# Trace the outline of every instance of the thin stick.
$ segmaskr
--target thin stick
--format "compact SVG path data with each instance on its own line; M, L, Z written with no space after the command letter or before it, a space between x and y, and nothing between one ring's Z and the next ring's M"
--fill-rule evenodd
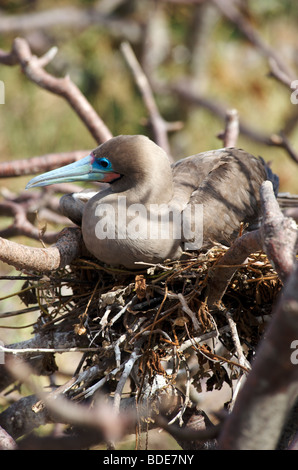
M199 331L201 329L200 326L200 325L195 313L190 309L185 299L181 293L179 293L178 296L178 298L182 306L183 311L189 315L193 323L193 324L195 331Z
M132 72L143 99L145 105L148 111L156 142L159 146L163 148L170 158L170 148L167 135L168 127L167 123L161 116L155 101L149 82L138 61L129 43L125 42L121 44L121 50Z
M238 333L236 324L234 321L230 312L226 311L225 314L227 320L229 325L232 337L236 350L238 358L239 364L249 370L251 369L250 363L247 360L244 355L241 345Z
M143 342L143 340L139 340L135 346L135 347L129 358L126 362L124 368L124 370L118 382L114 397L113 408L113 410L117 413L119 413L120 407L121 395L126 382L129 376L133 366L136 361L140 356L140 349Z

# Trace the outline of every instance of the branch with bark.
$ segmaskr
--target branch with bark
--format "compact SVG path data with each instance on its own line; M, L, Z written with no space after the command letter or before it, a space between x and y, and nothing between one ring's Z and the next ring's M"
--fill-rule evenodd
M209 274L210 278L208 285L208 305L211 307L220 302L232 278L237 270L246 260L250 254L263 250L267 255L272 265L276 270L281 280L285 282L288 277L292 272L297 262L296 257L298 246L298 233L296 224L293 219L285 217L282 213L276 200L271 182L267 181L262 184L260 192L262 205L263 209L262 214L262 224L261 228L255 231L247 233L238 238L219 261Z
M239 394L232 412L225 422L219 441L219 449L266 450L275 449L288 416L298 397L298 372L296 362L293 358L293 344L296 344L298 335L298 295L297 291L298 275L298 267L296 262L295 269L289 277L279 301L274 310L272 322L259 348L250 373L243 388Z
M56 243L48 248L33 248L0 238L1 260L19 270L49 274L37 284L29 284L28 289L37 293L41 315L34 325L34 336L26 341L0 347L7 360L1 371L0 387L3 391L17 381L29 387L34 395L20 399L0 414L0 445L4 448L50 448L69 449L86 448L105 441L112 449L120 438L132 431L161 427L174 436L183 449L234 448L275 448L287 415L297 397L297 373L289 358L291 344L298 336L297 325L297 230L293 221L282 214L269 182L265 182L261 189L263 220L261 229L241 236L217 259L197 256L182 263L148 267L148 282L142 296L130 273L110 269L96 262L84 250L80 228L66 228L58 235L47 231L44 236L27 218L34 205L57 210L57 201L51 190L43 190L34 196L8 195L0 206L2 214L14 216L14 224L1 234L12 236L19 233ZM219 136L225 146L236 146L239 131L260 142L284 147L294 160L298 159L285 136L264 136L240 122L236 110L228 110L194 91L192 86L168 85L162 90L153 78L146 75L131 47L125 42L122 51L140 92L151 123L155 140L169 152L168 131L174 128L161 117L154 94L174 92L193 105L199 104L225 120L225 129ZM247 258L258 251L264 251L272 266L270 275L277 273L284 286L273 316L272 323L251 366L243 344L251 351L255 350L248 333L251 317L258 325L267 314L250 317L247 326L242 324L255 306L237 307L241 314L238 320L232 303L228 304L226 293L238 268L245 266ZM0 52L0 64L18 65L33 83L66 99L98 144L112 137L111 132L69 77L56 78L44 69L55 54L53 49L40 58L34 57L26 40L16 38L10 53ZM237 391L244 372L248 378L242 390L232 396L231 412L217 427L191 398L192 387L205 377L207 370L214 372L207 379L207 387L221 386L225 380L230 386L232 376L238 375ZM0 164L0 176L12 176L48 170L81 158L82 151L43 156L23 162ZM35 374L53 375L56 369L54 355L75 352L82 352L82 357L71 378L61 386L46 393L29 378ZM271 59L285 72L284 64L276 53L267 47L235 7L224 2L227 7L225 14L267 58ZM34 437L29 433L38 426L51 422L72 425L77 432L72 435ZM67 285L73 290L71 295L60 294L64 283L53 274L66 267L64 274L74 275ZM124 396L124 386L132 384L129 398ZM12 356L23 357L22 367L18 362L8 360ZM61 185L55 191L78 190L71 185L64 189ZM94 402L94 409L85 408L91 398ZM186 5L203 1L180 1ZM218 8L222 10L221 2L214 1ZM15 438L26 436L16 444Z
M1 238L0 243L1 261L15 267L16 269L21 270L44 272L49 272L66 266L82 254L82 241L81 230L78 228L66 228L61 232L60 237L55 244L48 248L29 247Z
M14 38L12 49L10 53L6 53L0 50L0 63L11 66L16 65L20 65L27 78L37 85L46 90L63 97L75 111L96 141L99 144L104 142L113 136L105 124L79 89L72 81L69 76L62 78L55 77L44 70L44 68L53 58L53 54L51 50L46 54L39 58L33 55L27 41L22 38Z

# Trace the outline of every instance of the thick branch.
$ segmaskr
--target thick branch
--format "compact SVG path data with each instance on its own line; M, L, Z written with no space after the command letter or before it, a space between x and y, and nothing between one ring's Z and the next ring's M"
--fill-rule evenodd
M233 410L224 426L219 443L220 449L247 450L268 450L276 447L282 428L290 410L298 396L298 369L294 359L293 343L298 339L298 265L289 279L274 311L273 319L265 338L259 348L255 362L242 390L240 391Z
M263 246L269 260L276 270L281 280L284 282L293 270L296 263L296 258L297 230L296 225L292 218L285 218L280 209L277 201L274 195L271 181L265 181L262 185L260 190L263 216L262 230Z
M11 436L1 427L0 428L0 450L15 450L17 447L15 442Z
M269 59L274 60L279 69L285 72L289 77L291 73L288 69L281 56L277 51L267 44L253 27L249 21L245 17L237 8L234 0L212 0L212 2L229 21L236 25L239 30L263 55Z
M81 119L97 142L101 143L111 138L112 134L82 93L69 77L57 78L47 72L43 68L43 58L40 59L33 55L26 40L21 38L16 38L13 43L12 51L9 55L4 53L0 54L0 62L11 65L16 64L20 64L23 71L30 80L42 88L55 94L62 96L71 106Z
M232 278L239 267L239 265L243 264L250 254L262 249L262 240L260 230L246 233L241 237L237 239L215 266L209 273L209 280L207 289L208 303L209 307L210 307L220 302Z
M231 109L227 111L225 122L226 120L225 130L221 133L220 133L218 137L223 140L223 143L224 147L234 147L238 144L237 143L239 132L239 118L238 113L236 109Z
M226 119L226 106L219 102L198 93L198 91L193 90L192 82L189 80L181 80L176 83L165 86L155 83L156 88L162 93L168 94L169 90L191 105L202 107L221 119ZM283 148L288 154L292 160L298 163L298 156L297 154L283 133L267 135L259 132L259 130L253 128L239 119L239 130L240 134L244 135L251 140L264 145L273 146Z
M62 231L59 240L52 246L48 248L41 248L29 247L1 238L0 239L0 260L14 267L19 270L35 271L42 272L49 272L63 267L69 264L81 254L82 246L82 238L80 229L76 228L67 228Z
M16 160L5 162L0 162L0 178L4 178L27 175L36 174L41 172L45 172L65 165L76 161L82 158L87 155L91 151L87 150L78 150L69 152L53 153L27 159L20 160Z
M123 39L123 37L132 42L138 42L142 34L141 27L135 21L119 19L111 15L112 11L117 5L115 1L105 2L105 6L103 9L98 1L99 7L95 8L77 8L74 6L68 6L23 14L5 15L1 15L0 34L17 33L31 31L35 29L39 30L43 30L59 26L66 28L75 28L81 30L95 24L101 27L107 28L111 36ZM119 4L120 0L117 3Z
M296 263L297 237L297 230L295 222L289 218L285 218L280 210L279 206L274 194L271 181L265 181L262 185L260 190L262 205L263 219L261 229L246 233L241 237L237 239L215 266L209 273L210 280L207 287L208 303L210 307L221 300L233 276L239 267L251 253L264 249L271 263L276 270L279 277L284 282L289 275L293 270Z
M131 47L128 43L122 43L121 48L123 55L133 74L150 117L150 122L152 126L155 140L158 145L164 149L170 157L170 148L167 133L172 125L168 124L161 116L155 101L149 82L138 61Z

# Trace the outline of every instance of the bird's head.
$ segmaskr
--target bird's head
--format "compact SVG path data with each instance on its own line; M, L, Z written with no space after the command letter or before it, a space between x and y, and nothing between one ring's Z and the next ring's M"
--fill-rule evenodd
M156 191L160 194L164 181L169 180L167 191L171 192L171 167L166 153L157 145L147 137L140 135L120 135L107 141L95 149L87 156L78 161L62 167L37 176L30 180L25 189L42 186L46 186L59 183L74 182L82 181L83 182L93 181L111 183L114 192L122 191L134 187L138 187L138 192L141 198L142 188L148 192L148 188L157 188ZM168 197L166 193L164 197Z
M113 169L112 162L106 156L97 156L96 149L87 156L78 161L54 170L39 175L30 180L25 189L61 183L83 181L97 181L110 183L120 178L122 176Z

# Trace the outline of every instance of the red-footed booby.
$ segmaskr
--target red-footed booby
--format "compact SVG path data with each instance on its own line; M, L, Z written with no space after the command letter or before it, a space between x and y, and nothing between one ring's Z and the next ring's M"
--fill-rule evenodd
M121 265L130 269L142 269L138 262L149 263L159 263L167 259L180 259L185 249L204 249L216 242L228 245L238 236L242 221L250 229L256 227L260 219L260 202L259 189L264 180L271 179L276 187L278 179L267 166L264 161L242 150L234 148L226 148L204 152L180 160L171 166L168 156L162 149L148 138L141 135L121 135L107 141L95 149L86 157L76 162L33 178L25 188L50 185L56 183L82 181L98 181L109 183L108 187L91 196L84 192L63 196L60 203L62 213L81 226L84 242L88 250L99 260L110 265Z

